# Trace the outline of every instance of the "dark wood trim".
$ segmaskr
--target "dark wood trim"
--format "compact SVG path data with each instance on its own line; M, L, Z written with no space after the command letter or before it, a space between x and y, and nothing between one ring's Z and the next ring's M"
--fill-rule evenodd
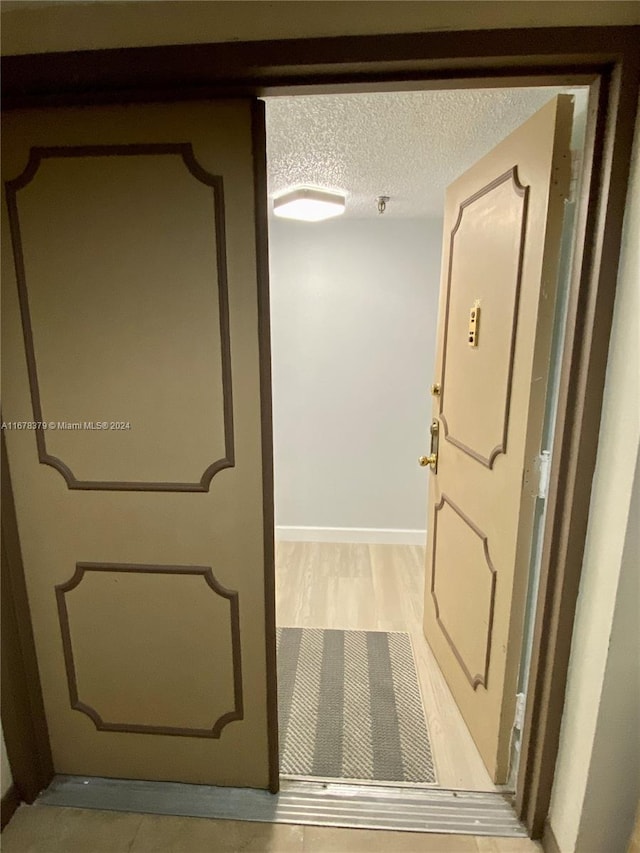
M511 396L511 388L518 323L520 294L528 212L529 187L521 184L516 165L474 193L459 205L458 216L450 235L446 301L444 327L443 354L440 382L441 388L439 400L439 415L444 428L444 436L446 440L486 467L492 469L497 456L506 452ZM487 457L452 436L443 410L446 390L446 371L449 315L455 239L462 222L464 212L470 205L510 179L516 194L523 199L520 229L520 239L514 293L513 315L508 360L507 387L505 392L503 426L500 441L491 451Z
M29 803L33 802L41 790L47 786L53 777L54 771L43 701L23 568L4 432L1 441L1 485L2 489L1 524L2 533L1 554L1 674L2 679L1 714L6 746L15 787L20 798Z
M20 796L15 785L12 784L10 787L2 797L1 802L1 814L0 831L4 830L5 827L10 821L21 802Z
M490 661L492 636L494 616L497 572L491 560L489 553L487 536L447 495L443 494L440 501L434 508L433 522L433 545L431 557L431 594L434 602L436 620L455 657L474 691L480 686L487 687ZM441 618L435 587L436 581L436 555L438 516L438 512L442 510L446 502L461 520L469 526L482 542L484 557L491 575L490 588L490 600L484 666L483 672L473 675L466 664L463 657Z
M193 492L208 492L213 478L220 471L235 466L228 295L224 195L223 180L221 176L210 174L197 162L190 143L170 143L49 147L31 147L27 166L19 176L5 182L5 188L29 380L37 449L40 463L50 466L60 473L70 490ZM215 229L219 326L220 330L225 456L209 464L197 483L78 480L69 466L64 461L48 452L46 446L47 420L43 414L40 393L20 222L17 193L34 179L43 160L125 156L156 156L161 155L180 156L190 174L200 182L212 188Z
M594 464L597 454L603 393L620 254L621 238L640 81L640 54L635 53L605 72L592 88L585 152L586 171L577 207L576 236L557 413L531 663L522 742L522 756L516 789L516 809L534 838L541 837L549 807L558 750L575 613L588 521Z
M258 327L260 362L261 435L262 449L265 621L267 689L267 714L269 769L269 791L276 794L280 788L276 644L275 561L275 544L272 403L268 234L268 208L265 112L264 102L255 101L252 107L252 131L254 166L254 177L256 261L258 296Z
M275 88L281 91L307 84L344 85L393 81L397 83L421 80L482 80L481 85L488 85L492 78L561 75L566 82L596 72L630 54L637 48L639 27L609 26L436 32L162 46L51 53L3 57L1 65L5 108L69 104L88 104L158 100L167 101L227 96L258 95Z
M87 715L94 723L98 731L103 731L205 738L219 738L224 727L230 722L244 719L239 607L238 592L226 589L217 581L210 567L136 564L101 563L77 563L73 576L65 583L56 585L55 589L71 708ZM70 623L66 601L66 594L79 586L87 572L97 572L201 576L209 587L218 595L229 600L234 690L234 709L222 715L208 729L126 723L113 723L105 721L95 708L82 701L79 697Z

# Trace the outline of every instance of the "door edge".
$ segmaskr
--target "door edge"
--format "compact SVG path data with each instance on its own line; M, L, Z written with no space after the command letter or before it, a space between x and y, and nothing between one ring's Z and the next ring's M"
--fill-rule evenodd
M252 138L254 173L255 236L258 297L258 325L260 376L263 502L264 552L265 629L267 691L267 725L269 776L269 790L273 795L279 791L279 761L277 683L275 587L275 546L272 399L269 281L267 171L265 103L254 98L252 102Z

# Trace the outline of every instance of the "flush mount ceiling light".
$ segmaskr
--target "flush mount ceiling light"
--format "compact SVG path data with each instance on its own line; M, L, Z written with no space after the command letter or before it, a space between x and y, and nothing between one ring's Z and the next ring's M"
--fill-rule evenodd
M340 193L309 187L299 187L281 195L273 200L273 209L276 216L283 218L315 222L338 216L344 213L346 205L346 196Z

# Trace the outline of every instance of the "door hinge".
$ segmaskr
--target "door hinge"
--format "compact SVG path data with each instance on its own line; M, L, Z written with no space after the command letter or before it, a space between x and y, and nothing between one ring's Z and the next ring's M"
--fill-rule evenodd
M546 500L548 496L551 459L551 452L546 450L541 452L538 458L539 478L537 498Z
M521 732L523 727L526 701L526 694L522 693L518 693L516 696L516 704L514 722L513 728Z

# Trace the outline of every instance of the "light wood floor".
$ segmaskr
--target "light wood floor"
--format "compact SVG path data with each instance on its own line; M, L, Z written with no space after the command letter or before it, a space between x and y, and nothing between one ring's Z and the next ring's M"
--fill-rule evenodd
M496 791L422 632L424 573L424 548L419 546L281 542L276 546L276 617L278 626L331 628L393 631L408 631L412 639L440 787L481 791Z
M2 853L242 853L376 853L542 853L540 845L528 839L478 837L274 824L137 814L41 806L22 806L2 833Z

